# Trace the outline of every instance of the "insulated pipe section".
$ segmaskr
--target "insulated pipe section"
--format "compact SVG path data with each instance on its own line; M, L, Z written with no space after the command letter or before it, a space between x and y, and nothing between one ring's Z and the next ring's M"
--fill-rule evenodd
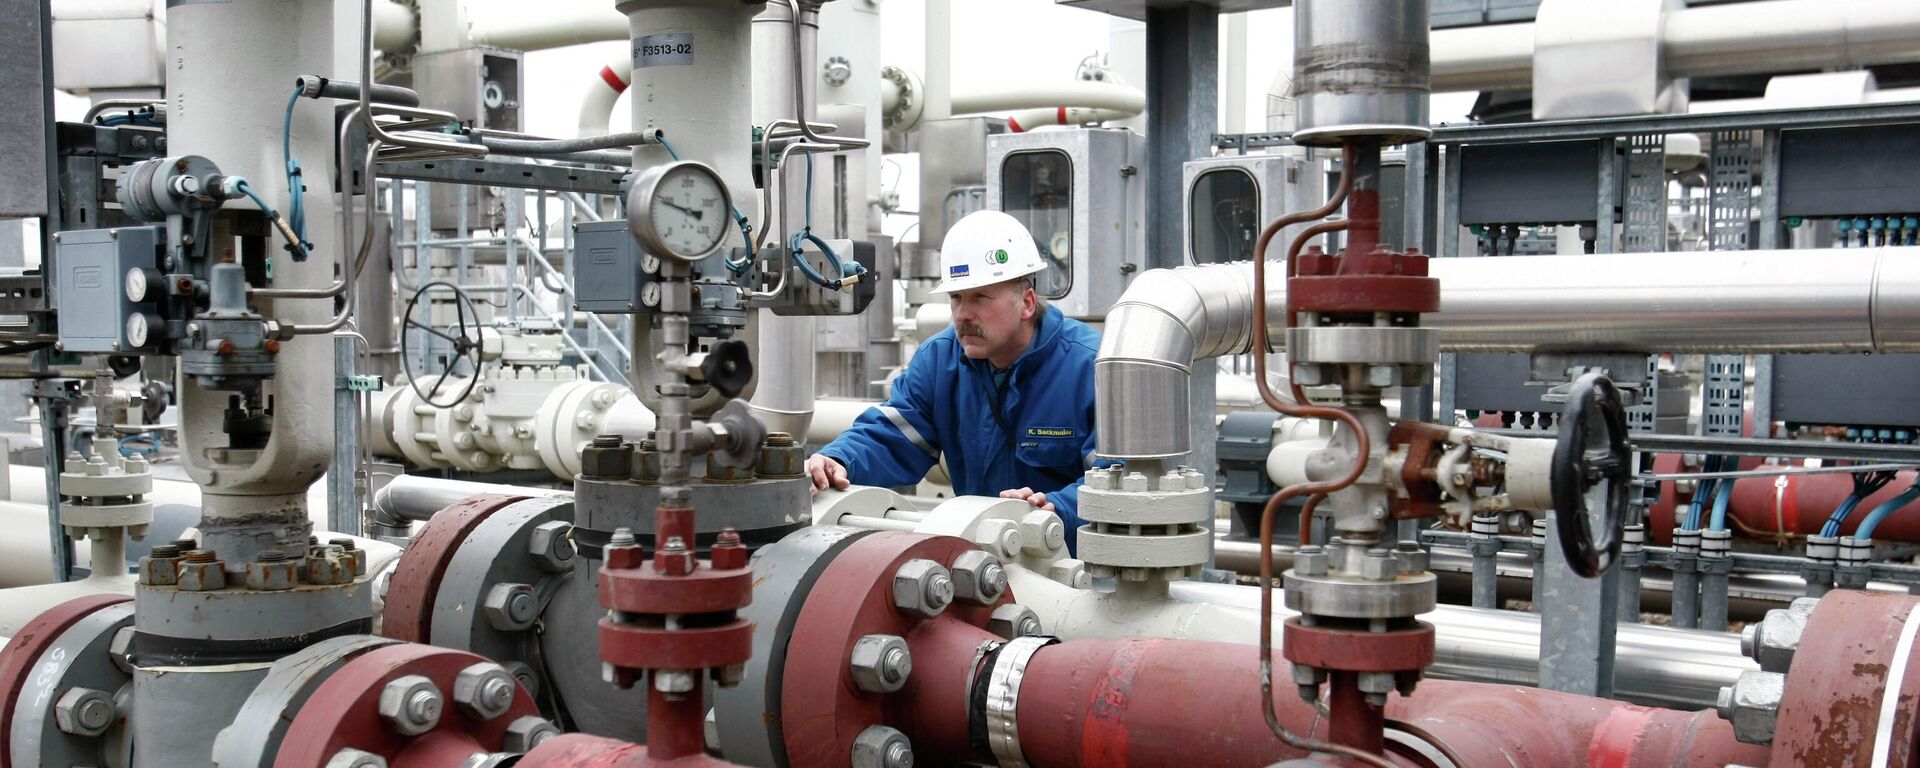
M1851 68L1920 61L1920 47L1912 42L1920 36L1920 5L1906 0L1771 0L1673 10L1665 14L1661 26L1661 63L1668 75L1678 78ZM1436 30L1431 35L1432 86L1434 91L1494 90L1526 90L1532 87L1536 24L1510 24Z
M1920 247L1669 254L1615 254L1606 259L1560 256L1432 259L1428 271L1441 282L1441 311L1424 316L1422 324L1439 330L1442 348L1450 351L1549 352L1791 353L1920 351ZM1135 280L1111 311L1096 362L1098 454L1115 459L1171 458L1188 453L1188 378L1195 360L1250 351L1252 262L1151 271ZM1284 340L1285 294L1282 264L1269 262L1267 305L1271 340Z

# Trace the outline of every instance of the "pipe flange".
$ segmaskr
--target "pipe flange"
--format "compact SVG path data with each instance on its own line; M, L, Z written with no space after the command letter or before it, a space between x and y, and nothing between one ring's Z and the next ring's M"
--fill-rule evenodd
M103 725L99 721L100 695L83 702L72 692L96 692L111 697L131 682L131 675L114 662L109 650L118 631L132 624L133 606L123 595L94 595L67 601L42 613L20 630L0 655L0 764L21 765L110 765L110 754L125 735L116 727L118 716ZM70 711L78 704L91 705L93 712Z
M1430 572L1399 574L1386 581L1334 575L1308 576L1289 570L1284 576L1285 605L1290 609L1307 615L1352 619L1388 619L1412 617L1434 610L1437 599L1437 578Z
M1048 636L1030 636L1012 639L1000 647L990 674L986 699L986 728L990 749L1002 768L1023 768L1027 765L1020 745L1017 722L1017 703L1025 670L1033 655L1042 648L1059 642L1059 638Z
M440 584L431 601L433 611L428 635L436 646L471 652L503 663L520 662L533 671L542 669L536 658L529 658L527 637L533 623L500 625L489 619L490 610L481 610L495 590L505 585L531 585L528 613L537 620L563 584L575 577L572 568L557 573L546 569L528 554L535 533L543 525L572 518L572 500L564 496L520 500L489 515L465 537L442 573ZM530 689L548 684L544 676L535 672Z
M409 545L395 566L383 610L381 635L409 642L429 642L434 618L434 607L440 584L463 542L493 513L524 498L516 496L476 495L449 506L433 516L422 531Z
M1320 326L1316 327L1296 327L1288 331L1287 347L1295 363L1367 364L1388 365L1427 365L1439 355L1439 337L1437 329L1413 327Z
M276 662L242 705L232 724L221 731L214 741L213 753L214 763L225 768L272 768L289 724L314 687L347 661L361 654L400 641L374 636L356 635L329 639L308 647Z
M918 125L925 111L924 87L919 75L908 69L890 65L882 68L880 74L881 79L894 85L898 91L899 95L894 107L883 114L883 127L886 132L901 133L910 131Z

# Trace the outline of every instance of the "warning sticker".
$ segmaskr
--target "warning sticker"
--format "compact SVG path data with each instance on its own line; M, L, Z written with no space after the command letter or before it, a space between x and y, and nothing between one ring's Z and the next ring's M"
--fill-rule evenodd
M694 63L694 39L692 33L666 33L644 36L634 40L632 44L632 60L634 69L661 66L690 65Z

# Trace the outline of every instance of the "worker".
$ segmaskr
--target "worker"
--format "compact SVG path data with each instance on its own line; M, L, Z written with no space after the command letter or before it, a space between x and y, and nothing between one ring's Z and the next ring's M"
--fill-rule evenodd
M1043 302L1035 291L1035 278L1047 268L1030 234L1016 218L999 211L976 211L955 223L941 244L942 279L934 292L947 295L953 324L919 346L905 371L894 380L889 399L859 416L852 427L805 462L816 489L846 488L850 482L887 487L917 484L943 456L955 493L1023 499L1036 508L1055 512L1064 522L1069 551L1073 550L1078 527L1077 492L1085 470L1093 465L1095 444L1094 364L1100 341L1098 332Z

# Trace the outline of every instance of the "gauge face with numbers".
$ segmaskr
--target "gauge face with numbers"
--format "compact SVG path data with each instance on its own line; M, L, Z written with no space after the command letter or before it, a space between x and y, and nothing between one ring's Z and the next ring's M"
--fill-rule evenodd
M635 182L628 201L629 223L637 242L648 255L685 262L699 261L714 253L726 239L732 226L731 203L726 186L715 171L699 162L681 161L647 170Z

